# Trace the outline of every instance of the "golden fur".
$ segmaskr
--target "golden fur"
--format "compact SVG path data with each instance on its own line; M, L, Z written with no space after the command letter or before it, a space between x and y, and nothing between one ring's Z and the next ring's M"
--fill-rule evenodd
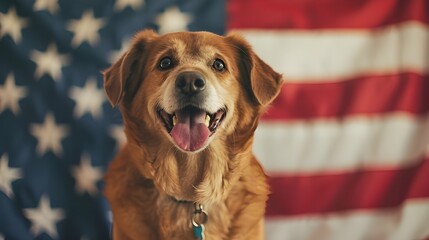
M252 140L260 115L279 92L282 81L282 77L255 55L248 43L241 37L233 34L225 37L205 32L191 33L174 33L161 36L146 29L135 36L131 47L117 62L104 72L105 90L112 105L120 106L128 142L112 162L105 177L106 184L105 193L113 212L114 226L114 239L194 239L191 222L195 202L203 205L208 214L209 218L205 226L205 236L207 240L226 239L263 239L263 217L269 192L264 172L252 153ZM208 87L217 94L215 100L225 105L226 113L222 123L203 148L196 151L185 151L176 146L157 115L157 107L170 95L169 90L177 76L184 71L197 71L205 76ZM165 56L171 56L175 64L170 70L160 70L159 61ZM222 59L227 68L224 72L216 71L211 64L217 58Z

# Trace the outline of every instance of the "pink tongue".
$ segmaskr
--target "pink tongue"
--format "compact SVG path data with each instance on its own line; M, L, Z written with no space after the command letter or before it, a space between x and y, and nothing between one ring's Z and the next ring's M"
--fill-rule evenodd
M200 110L187 108L176 112L177 123L173 128L170 133L176 144L181 148L186 151L194 151L198 150L203 147L207 140L210 134L209 130L204 123L206 114L205 112Z

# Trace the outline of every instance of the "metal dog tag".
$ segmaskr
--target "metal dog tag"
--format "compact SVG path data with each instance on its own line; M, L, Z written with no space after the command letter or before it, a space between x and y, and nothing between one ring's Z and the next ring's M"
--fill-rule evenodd
M193 225L194 235L196 239L200 240L204 240L204 225L202 224L198 226Z
M192 224L195 238L199 240L204 240L204 225L208 220L208 214L203 209L203 205L201 204L194 203L194 206L195 208L192 220Z

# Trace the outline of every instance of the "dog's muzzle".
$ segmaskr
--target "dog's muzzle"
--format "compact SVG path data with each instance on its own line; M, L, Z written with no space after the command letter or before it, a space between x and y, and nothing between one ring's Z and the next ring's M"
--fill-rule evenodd
M207 143L209 138L213 135L223 119L226 112L224 108L216 110L212 112L206 109L204 109L203 104L207 99L207 88L208 88L206 80L201 73L193 71L186 71L178 74L175 83L175 89L176 99L179 107L170 113L167 112L162 108L157 111L160 118L174 142L178 147L185 151L189 151L193 152L202 149Z

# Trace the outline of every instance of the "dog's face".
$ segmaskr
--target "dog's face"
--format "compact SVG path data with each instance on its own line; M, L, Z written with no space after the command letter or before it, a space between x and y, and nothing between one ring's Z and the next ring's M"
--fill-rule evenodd
M255 55L248 44L241 38L235 35L224 37L205 32L193 33L175 33L159 36L151 31L143 31L137 35L131 48L109 69L105 73L105 88L110 102L114 105L122 103L123 114L125 108L130 116L125 121L132 119L133 123L128 125L142 125L142 131L149 131L145 135L149 135L160 143L167 140L178 149L184 152L199 152L206 148L215 138L224 141L239 128L251 128L247 130L253 133L255 122L260 113L260 109L268 104L278 94L282 80L280 75L275 72ZM138 141L145 141L136 137L134 132L133 137Z
M154 55L155 60L147 76L148 81L143 83L143 89L154 88L153 94L146 92L145 94L151 116L151 121L159 123L159 127L177 148L186 152L197 152L207 147L218 131L225 131L225 127L231 122L231 115L235 110L235 105L240 92L239 82L234 79L235 63L228 55L228 49L221 45L221 41L214 41L209 45L210 39L218 40L215 36L207 34L173 34L160 38L157 42L158 49Z

